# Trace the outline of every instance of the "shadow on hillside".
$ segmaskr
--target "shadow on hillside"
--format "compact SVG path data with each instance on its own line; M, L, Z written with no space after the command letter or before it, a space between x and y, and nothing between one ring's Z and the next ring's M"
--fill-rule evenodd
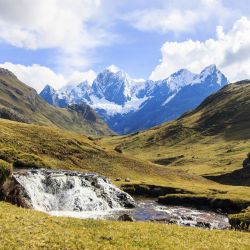
M203 176L206 178L222 184L228 185L241 186L250 186L250 168L244 168L233 171L233 172L217 176Z

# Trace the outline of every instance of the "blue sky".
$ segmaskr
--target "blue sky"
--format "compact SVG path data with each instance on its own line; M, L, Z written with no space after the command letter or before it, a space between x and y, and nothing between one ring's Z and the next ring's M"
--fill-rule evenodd
M11 70L23 81L40 91L46 83L58 88L68 84L75 84L87 79L91 81L95 78L96 74L112 64L126 71L131 77L157 80L166 78L170 74L181 68L186 68L197 73L210 64L215 64L233 81L250 77L250 9L248 0L177 0L115 0L0 0L0 66Z

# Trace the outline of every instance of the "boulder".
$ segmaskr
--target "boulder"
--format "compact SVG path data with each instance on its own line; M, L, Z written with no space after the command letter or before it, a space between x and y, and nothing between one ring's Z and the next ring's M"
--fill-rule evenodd
M119 216L118 221L128 221L132 222L135 221L133 217L132 216L127 214L122 214L124 215Z
M125 182L130 182L130 178L125 178Z
M243 162L243 168L250 168L250 153L248 153L247 157Z

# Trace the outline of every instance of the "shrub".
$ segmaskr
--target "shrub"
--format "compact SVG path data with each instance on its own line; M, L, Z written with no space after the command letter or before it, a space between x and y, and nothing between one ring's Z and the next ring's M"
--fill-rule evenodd
M1 186L12 173L12 165L9 163L3 160L0 160L0 184Z
M23 153L18 155L18 159L14 161L13 166L15 168L50 168L50 166L43 161L43 159L35 155L31 154Z

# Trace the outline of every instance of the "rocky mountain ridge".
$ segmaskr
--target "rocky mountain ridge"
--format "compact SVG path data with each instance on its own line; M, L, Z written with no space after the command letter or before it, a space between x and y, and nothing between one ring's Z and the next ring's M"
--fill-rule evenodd
M63 89L57 91L48 85L44 89L39 95L49 103L63 108L69 104L87 103L99 114L112 130L118 133L123 134L134 132L152 127L173 119L194 108L202 102L206 97L215 92L228 83L228 81L224 74L214 65L211 65L202 70L200 74L195 74L186 69L182 69L171 75L167 78L161 81L143 80L137 81L131 78L123 71L114 71L107 69L97 75L97 77L91 85L85 81L75 87Z

